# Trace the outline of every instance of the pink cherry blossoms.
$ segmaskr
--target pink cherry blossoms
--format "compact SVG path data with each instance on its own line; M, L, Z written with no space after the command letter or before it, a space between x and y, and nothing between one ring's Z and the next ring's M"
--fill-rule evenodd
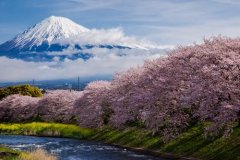
M48 91L43 97L37 98L28 96L16 95L11 95L7 97L0 101L0 121L9 122L20 122L32 120L36 119L49 122L53 122L72 123L76 121L75 115L73 111L75 101L80 98L83 94L82 92L62 90L55 90L53 91Z
M96 81L88 84L84 91L84 95L78 100L77 101L75 105L75 113L77 113L77 120L80 125L86 127L92 127L90 128L99 127L103 125L107 122L104 122L104 113L109 111L110 107L109 104L110 100L108 96L108 93L111 87L111 83L106 81Z
M142 67L132 68L125 72L116 74L111 82L105 81L90 82L83 92L56 91L52 91L44 95L44 98L34 98L25 96L13 95L6 98L0 101L0 121L21 121L37 115L47 121L54 121L68 123L72 123L74 118L80 126L95 128L107 125L118 128L123 128L131 124L139 125L150 130L155 134L163 135L167 139L173 138L191 126L205 122L210 122L206 129L206 133L217 134L225 134L230 133L235 126L240 125L240 39L235 39L219 37L213 37L212 39L204 40L204 44L195 44L191 46L184 47L180 47L170 52L168 56L145 62Z
M73 112L73 110L74 104L76 100L83 96L83 92L64 90L55 90L53 91L48 91L41 99L38 103L38 116L45 121L52 122L72 123L75 121L75 116Z
M109 119L109 124L116 127L124 127L130 122L139 122L144 123L147 128L152 129L153 132L161 134L167 138L173 138L177 135L185 130L192 125L203 122L212 122L210 126L206 130L215 133L222 132L226 133L230 132L235 125L239 124L240 108L240 39L235 39L216 37L208 40L204 40L203 44L184 47L180 47L170 52L168 57L153 60L145 62L144 66L132 69L124 73L117 74L107 88L101 91L97 90L91 90L91 96L88 96L89 100L85 99L88 103L87 107L92 109L91 113L100 115L95 119L101 119L102 108L107 105L111 111L111 115ZM96 120L95 126L101 125L100 120ZM87 116L83 120L87 122ZM84 112L80 115L85 115ZM81 104L77 104L81 107Z
M19 122L31 119L32 118L37 116L37 103L39 102L40 98L31 97L29 96L15 95L11 95L7 97L0 101L0 121L3 122Z

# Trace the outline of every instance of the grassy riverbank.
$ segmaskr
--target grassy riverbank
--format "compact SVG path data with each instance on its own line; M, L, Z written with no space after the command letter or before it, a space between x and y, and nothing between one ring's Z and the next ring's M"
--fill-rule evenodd
M75 138L78 139L84 139L87 137L91 136L94 132L93 130L84 128L81 128L75 125L68 124L50 123L37 122L33 122L31 123L22 123L24 124L17 123L11 124L3 123L5 124L0 124L0 133L3 134L7 134L26 135L40 136L57 137Z
M235 160L240 160L240 127L236 128L232 134L228 138L221 137L217 137L205 138L203 132L203 126L199 125L191 128L186 132L182 134L176 139L167 143L163 143L162 138L158 136L152 136L150 131L142 129L130 128L120 131L111 129L106 127L98 130L94 130L82 128L74 125L52 123L32 122L34 123L18 124L0 124L0 134L19 134L24 135L47 136L65 137L72 138L83 139L96 141L100 141L106 143L127 147L144 152L163 156L176 158L183 157L194 157L198 159Z
M186 132L182 134L175 140L171 141L168 143L163 143L161 137L155 136L151 136L151 132L146 131L132 128L125 130L121 132L114 130L104 129L96 133L91 139L106 142L111 144L115 144L143 150L147 150L157 155L176 158L181 157L194 157L198 159L205 159L228 160L240 160L240 127L236 128L230 136L226 138L222 137L218 137L206 138L203 133L203 126L199 125L191 128Z
M55 160L59 159L56 157L58 156L52 155L41 149L34 150L30 152L23 152L16 150L14 150L10 148L4 146L0 146L0 160Z
M19 158L20 152L16 150L14 150L4 146L0 146L0 160L17 160L18 156Z

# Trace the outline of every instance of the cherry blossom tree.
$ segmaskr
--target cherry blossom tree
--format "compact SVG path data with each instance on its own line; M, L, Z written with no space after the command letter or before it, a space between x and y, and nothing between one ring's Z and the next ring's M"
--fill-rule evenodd
M77 100L76 104L75 105L75 112L77 115L77 120L80 125L86 127L92 127L90 128L99 127L103 125L103 124L107 124L109 119L112 112L109 104L108 91L109 91L111 87L111 83L107 81L95 81L88 84L83 92L83 96Z
M107 96L110 97L111 106L113 111L113 113L110 120L111 124L112 125L118 127L125 127L123 126L129 123L136 123L140 120L139 117L139 112L142 108L141 102L140 92L141 88L138 83L143 71L142 68L138 67L136 68L132 68L129 70L123 73L117 73L114 78L112 82L112 87Z
M38 116L45 121L55 122L72 123L74 122L76 118L74 112L73 113L74 105L76 100L83 96L83 93L78 91L60 90L55 90L53 91L47 91L47 92L39 102L38 105Z
M141 78L143 86L144 86L150 90L148 97L152 97L151 100L144 104L144 118L147 124L155 130L162 129L164 135L172 137L183 131L189 126L198 123L196 122L213 121L212 126L216 132L223 130L226 131L230 131L235 121L239 123L240 91L240 39L232 39L219 37L215 37L209 40L205 40L203 44L185 47L181 47L171 52L167 58L158 59L154 61L144 64L145 72ZM211 125L207 128L210 129Z
M146 62L143 67L132 69L115 77L112 83L112 88L107 96L110 97L112 109L114 113L110 120L114 126L120 126L130 120L141 120L145 122L146 126L156 132L160 132L167 138L172 138L188 128L190 126L202 122L213 122L211 126L208 126L208 131L210 131L212 126L216 132L223 131L230 131L236 121L239 125L240 89L240 39L234 39L219 37L215 37L209 40L205 40L203 44L184 47L180 47L170 52L168 57L158 59Z
M206 129L206 133L211 134L222 134L226 135L232 131L235 126L240 125L240 38L233 39L224 37L214 37L206 40L201 44L196 44L184 47L179 47L169 52L168 56L146 61L143 66L129 69L128 71L116 74L111 82L105 81L98 81L89 83L83 92L55 91L45 94L42 99L16 95L10 96L0 101L0 119L13 121L18 120L24 120L37 115L48 121L71 123L75 118L80 126L96 128L105 125L110 125L117 128L127 127L131 123L140 123L155 134L160 134L167 140L172 139L190 127L199 123L210 122Z
M3 122L20 122L32 119L33 118L37 115L37 103L39 102L40 98L30 97L31 96L26 96L15 94L16 95L11 95L7 97L0 101L0 121Z

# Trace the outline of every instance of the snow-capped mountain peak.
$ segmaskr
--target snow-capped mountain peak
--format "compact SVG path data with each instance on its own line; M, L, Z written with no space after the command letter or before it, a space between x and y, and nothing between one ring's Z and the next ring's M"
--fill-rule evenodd
M76 36L84 32L90 31L89 30L89 29L82 26L65 17L61 17L51 16L38 23L14 38L15 44L13 47L18 47L22 48L36 46L40 45L47 42L47 43L51 44L53 41L61 39L65 39L71 37Z
M159 49L164 50L169 47L163 46L159 46L147 41L143 40L137 40L133 37L125 36L121 29L89 29L82 26L78 24L67 18L63 17L50 16L38 23L28 29L11 40L4 43L0 45L0 56L6 56L12 58L17 58L25 60L34 61L52 61L56 57L62 61L66 58L71 59L76 59L81 58L85 60L95 56L98 52L104 53L106 52L120 56L126 55L127 50L139 49L140 50ZM139 53L140 51L136 52Z

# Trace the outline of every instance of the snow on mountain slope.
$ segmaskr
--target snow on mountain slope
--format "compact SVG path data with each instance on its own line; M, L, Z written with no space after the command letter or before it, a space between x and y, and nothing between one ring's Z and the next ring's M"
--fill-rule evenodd
M50 43L55 40L67 38L79 35L80 33L89 31L90 30L86 28L77 24L69 19L62 17L58 17L52 16L30 28L22 34L16 37L15 41L18 43L16 44L22 46L26 45L25 42L29 41L33 41L32 45L39 45L44 42L46 41Z
M100 50L110 50L118 55L122 56L127 54L125 50L136 49L142 50L155 49L159 49L164 50L169 49L169 46L162 46L156 45L148 41L142 40L137 40L133 37L129 37L125 36L122 30L118 28L105 30L106 29L89 29L82 26L65 17L60 17L52 16L31 27L11 40L4 43L0 46L0 56L6 56L10 58L14 58L21 59L29 61L52 61L56 55L60 60L64 60L66 58L72 59L72 60L80 58L86 60L90 58L96 54Z
M30 49L34 46L38 46L44 44L42 43L46 43L50 44L56 40L69 38L72 37L79 35L80 33L89 31L89 29L79 25L67 18L51 16L52 17L50 17L31 27L27 30L17 36L12 40L7 42L11 42L12 45L8 49L18 48L20 50L24 48L29 49Z

